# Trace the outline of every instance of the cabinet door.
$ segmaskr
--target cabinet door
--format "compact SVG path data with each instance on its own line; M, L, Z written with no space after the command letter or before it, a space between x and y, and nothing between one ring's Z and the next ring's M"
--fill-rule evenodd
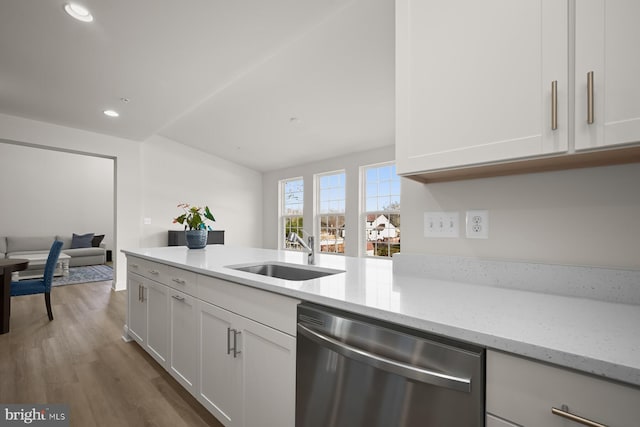
M568 6L565 0L488 0L479 2L474 0L396 0L396 88L397 106L396 161L399 175L566 151L568 147ZM557 129L552 130L552 81L557 81Z
M576 68L575 145L577 150L601 147L640 141L640 56L638 52L640 44L640 27L637 22L640 15L640 2L636 0L578 0L576 4ZM589 124L588 73L593 72L593 122Z
M236 322L236 328L242 332L239 336L241 352L240 359L243 369L242 395L244 426L295 426L295 400L296 338L246 318L239 317Z
M149 353L152 357L166 369L168 354L169 331L168 328L169 315L168 294L168 287L159 283L148 280L145 283L146 287L143 298L146 300L148 312L148 330L146 346Z
M127 279L128 303L128 319L127 321L128 335L144 347L146 345L147 335L147 303L142 295L144 291L144 279L137 275L128 272Z
M241 425L242 406L239 393L242 374L242 366L234 356L232 352L233 339L232 322L237 316L228 311L213 305L199 301L198 306L199 340L198 362L199 370L199 385L197 398L213 415L227 427Z
M188 390L192 394L196 395L197 359L197 316L194 298L177 290L169 289L170 299L170 349L169 370L170 374Z

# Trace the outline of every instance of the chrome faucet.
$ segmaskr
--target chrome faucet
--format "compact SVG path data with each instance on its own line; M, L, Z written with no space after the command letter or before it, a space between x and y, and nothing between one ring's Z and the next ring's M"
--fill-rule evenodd
M296 242L300 244L308 253L307 262L310 266L315 264L314 237L302 229L303 234L308 234L307 244L296 232L292 232L288 235L287 240L292 243Z

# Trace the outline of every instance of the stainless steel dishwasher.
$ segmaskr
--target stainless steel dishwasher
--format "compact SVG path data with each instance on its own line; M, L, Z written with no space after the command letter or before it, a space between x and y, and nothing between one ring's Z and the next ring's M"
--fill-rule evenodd
M427 334L423 332L394 325L316 305L306 303L299 306L297 332L296 427L411 427L484 427L485 393L485 353L483 348Z

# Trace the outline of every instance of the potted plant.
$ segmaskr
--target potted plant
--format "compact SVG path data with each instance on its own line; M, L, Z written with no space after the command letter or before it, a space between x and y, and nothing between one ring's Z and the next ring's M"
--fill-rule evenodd
M186 203L177 204L177 207L183 209L184 213L173 219L173 223L178 223L184 225L185 233L185 237L187 245L190 249L200 249L206 247L208 231L213 229L205 224L205 220L216 222L208 206L200 207L190 205Z

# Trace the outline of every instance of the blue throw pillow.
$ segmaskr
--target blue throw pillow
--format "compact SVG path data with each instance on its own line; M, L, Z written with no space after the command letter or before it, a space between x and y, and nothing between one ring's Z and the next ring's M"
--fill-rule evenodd
M71 245L71 249L80 248L88 248L92 247L92 240L94 236L94 233L88 233L83 235L79 235L74 233L73 232Z

